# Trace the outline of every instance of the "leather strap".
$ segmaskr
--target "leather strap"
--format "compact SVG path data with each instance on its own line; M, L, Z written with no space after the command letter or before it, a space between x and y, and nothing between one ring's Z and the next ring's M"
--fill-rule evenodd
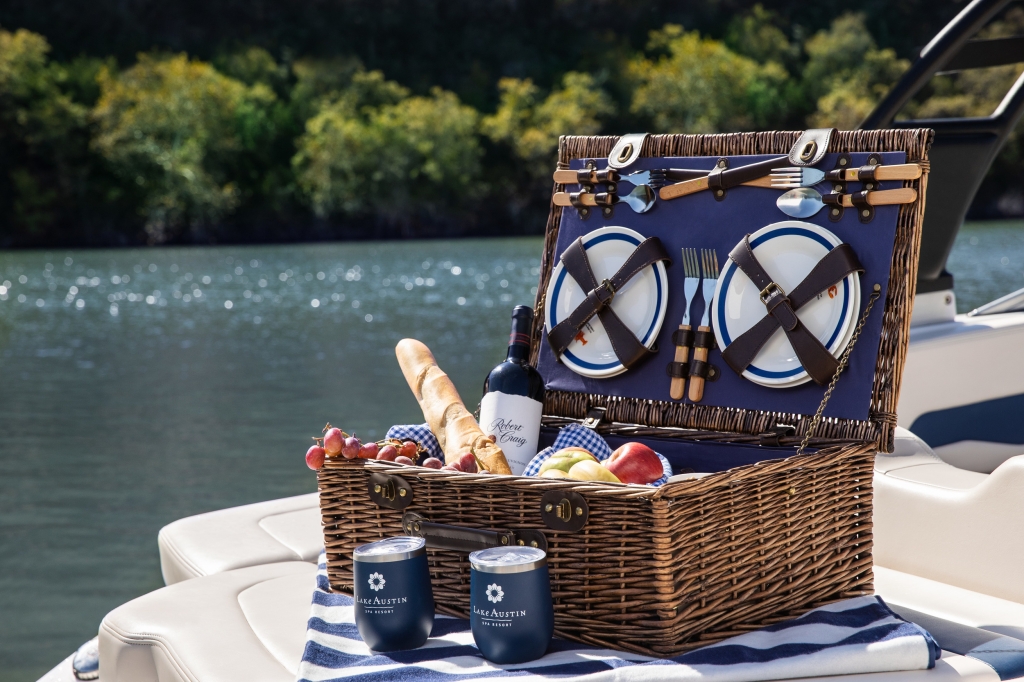
M845 244L836 247L820 260L800 284L788 294L774 283L754 256L747 236L730 252L730 257L761 291L768 315L738 337L722 352L723 358L736 373L742 373L777 329L782 328L806 371L817 384L824 385L833 377L839 363L824 346L799 320L795 311L853 272L864 271L851 246Z
M703 331L697 330L693 336L693 346L696 348L702 348L711 349L716 347L716 340L713 332L709 331Z
M498 533L498 532L435 523L425 522L420 522L419 534L426 540L427 547L466 553L494 547L502 546L501 537L506 536L506 545L511 543L513 532Z
M712 366L709 362L694 359L689 362L689 377L698 377L707 380L709 376L709 371Z
M681 347L685 346L687 347L693 345L694 333L692 329L675 329L672 334L672 339L673 345Z
M615 355L626 368L630 368L652 353L649 349L645 347L615 313L610 306L616 292L643 269L661 260L672 262L658 238L652 237L645 240L638 246L614 275L598 284L586 254L582 236L569 245L561 257L561 261L568 274L587 292L587 296L569 316L549 331L548 342L556 355L560 355L572 343L580 329L595 315L599 317L612 345Z
M673 378L684 378L688 376L690 371L690 362L677 362L673 361L668 363L666 369L666 374Z

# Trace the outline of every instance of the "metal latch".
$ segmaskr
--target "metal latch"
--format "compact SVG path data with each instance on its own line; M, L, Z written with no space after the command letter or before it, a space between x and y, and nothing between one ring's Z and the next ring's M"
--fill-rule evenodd
M582 425L585 427L596 431L598 427L604 420L607 408L602 406L596 406L588 409L587 417L583 420Z
M400 476L376 473L371 473L367 485L370 498L379 506L391 509L400 510L409 506L413 499L413 492L409 483Z
M589 513L589 507L583 495L567 490L551 490L544 493L541 498L541 516L546 526L554 530L573 532L579 531L585 526Z

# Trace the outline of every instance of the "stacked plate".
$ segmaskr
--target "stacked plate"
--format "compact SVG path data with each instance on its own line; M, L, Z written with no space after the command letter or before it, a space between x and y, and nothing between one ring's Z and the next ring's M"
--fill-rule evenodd
M831 249L842 244L841 240L827 229L802 221L785 221L766 226L750 235L750 243L755 256L770 277L785 291L792 291ZM853 273L798 310L797 314L801 321L835 357L839 357L848 345L854 331L861 296L859 276ZM760 291L731 260L727 259L718 281L714 301L713 326L718 344L723 349L765 316L766 310L760 299ZM805 383L810 379L782 329L777 329L742 375L749 380L760 385L776 388L792 387Z
M612 310L646 347L650 348L654 345L665 316L668 299L667 273L664 263L659 261L652 266L646 267L617 292L610 305ZM561 357L563 363L578 374L595 378L606 378L620 374L626 370L613 351L610 340L599 318L594 316L583 328ZM624 227L603 227L587 234L582 241L596 279L599 283L614 274L644 239L638 232ZM559 262L554 269L546 293L545 327L548 331L571 314L586 297L586 293Z

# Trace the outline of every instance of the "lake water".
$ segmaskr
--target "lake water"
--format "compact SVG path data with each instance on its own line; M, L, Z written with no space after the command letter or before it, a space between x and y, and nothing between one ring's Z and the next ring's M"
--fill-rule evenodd
M315 477L304 465L302 453L327 420L365 437L381 437L390 424L423 420L394 360L393 347L402 336L415 336L429 344L468 402L476 404L486 371L502 359L512 306L533 303L542 243L539 238L388 243L0 253L0 680L33 681L94 634L104 614L129 599L162 586L155 536L161 526L186 515L315 490ZM961 312L1024 285L1024 222L966 226L949 263L956 277Z

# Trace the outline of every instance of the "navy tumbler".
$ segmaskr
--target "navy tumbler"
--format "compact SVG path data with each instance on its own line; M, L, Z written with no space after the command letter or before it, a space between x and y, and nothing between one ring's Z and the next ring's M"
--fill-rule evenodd
M417 648L425 643L432 629L434 617L434 605L425 549L425 542L422 538L399 536L360 546L353 551L355 619L359 634L371 649L382 652Z
M545 551L536 548L520 547L499 547L473 552L469 557L471 568L471 627L477 647L486 659L499 664L520 663L537 659L545 654L553 633L553 606Z

